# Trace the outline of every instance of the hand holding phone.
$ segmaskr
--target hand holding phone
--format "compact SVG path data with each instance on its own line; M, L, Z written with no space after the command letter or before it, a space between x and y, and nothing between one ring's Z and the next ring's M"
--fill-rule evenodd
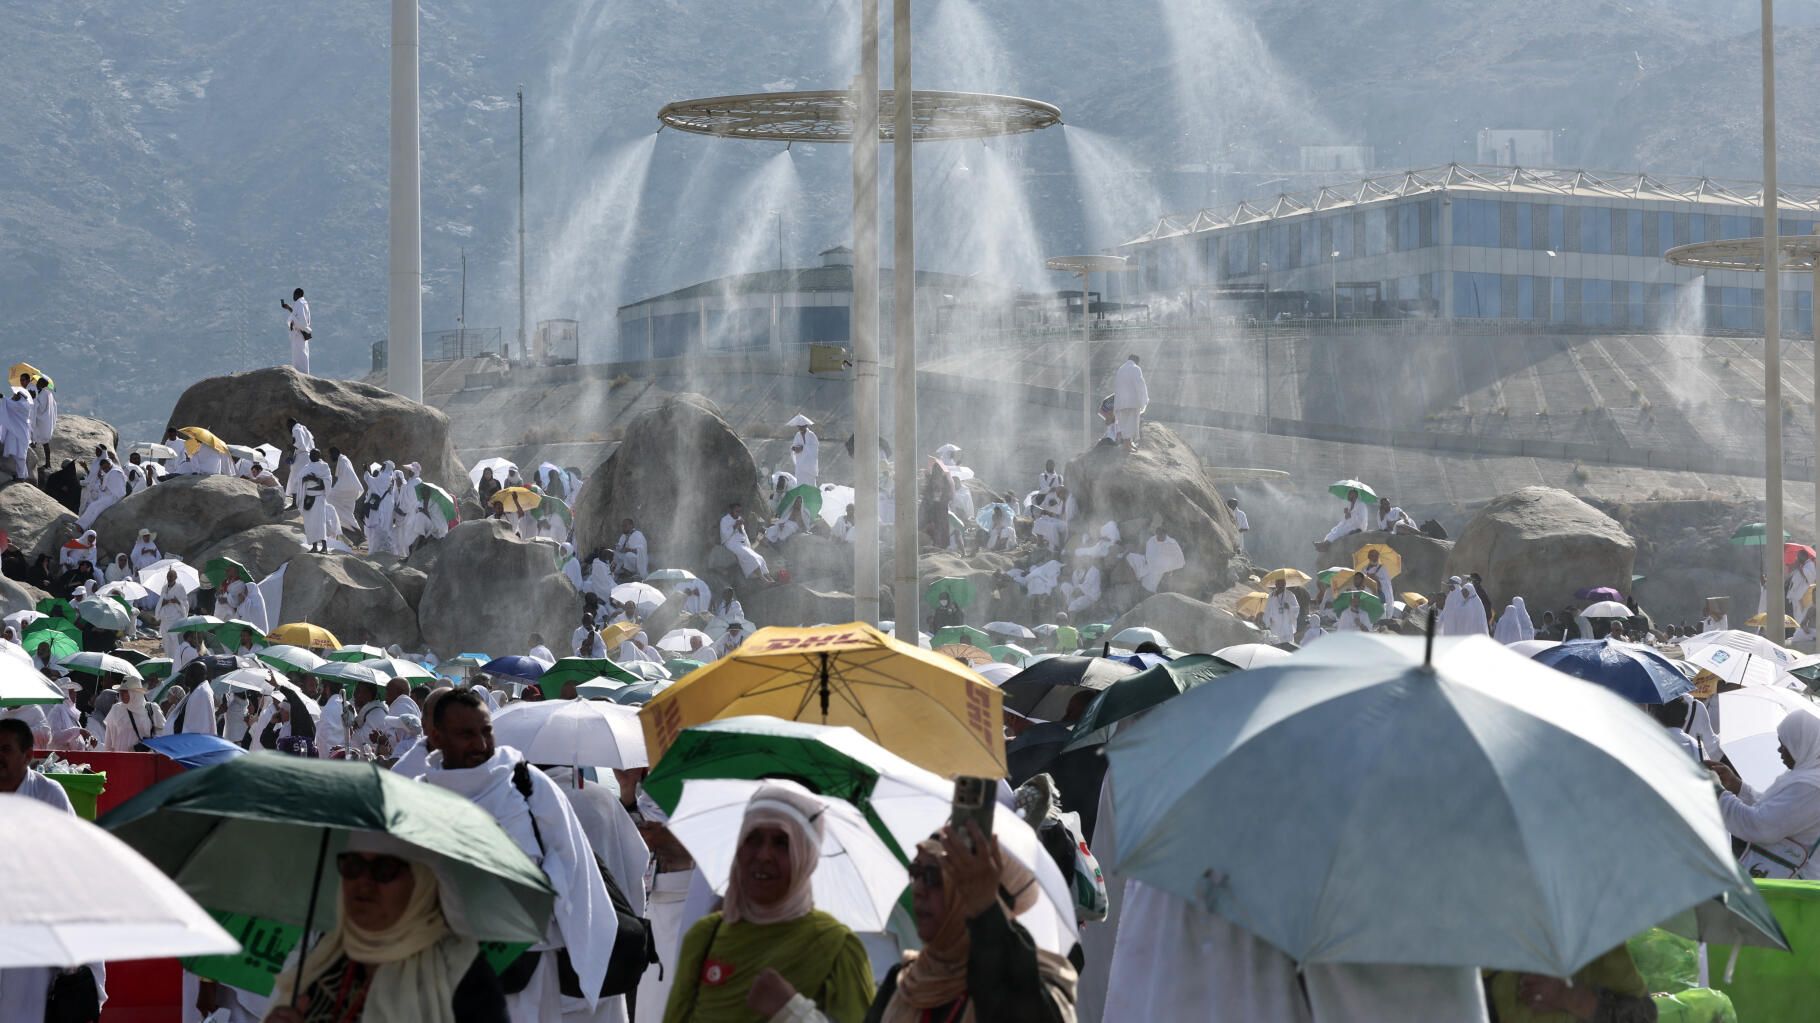
M982 836L992 835L996 783L991 779L969 776L958 776L955 780L949 824L951 834L972 848L971 837L966 825L971 820Z

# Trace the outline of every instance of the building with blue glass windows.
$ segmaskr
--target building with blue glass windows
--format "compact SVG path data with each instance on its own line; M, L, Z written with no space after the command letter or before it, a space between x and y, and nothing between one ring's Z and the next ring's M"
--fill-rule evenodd
M1762 274L1737 271L1700 271L1666 264L1663 253L1685 243L1762 236L1761 186L1748 183L1565 171L1451 165L1378 178L1163 220L1119 249L1140 268L1134 282L1172 308L1272 318L1442 318L1513 321L1554 329L1761 333ZM1820 222L1820 190L1784 188L1779 227L1784 236L1813 233ZM1784 329L1805 333L1811 326L1812 280L1804 273L1786 275L1782 295Z

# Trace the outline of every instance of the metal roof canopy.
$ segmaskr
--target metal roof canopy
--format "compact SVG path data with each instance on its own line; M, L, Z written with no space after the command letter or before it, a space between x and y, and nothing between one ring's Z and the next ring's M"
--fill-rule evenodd
M1131 269L1126 257L1113 255L1089 254L1052 257L1046 260L1046 269L1077 274L1119 272Z
M678 101L665 106L657 115L665 126L691 133L738 139L794 142L851 143L855 113L852 93L846 89L748 94ZM916 90L913 94L913 140L918 142L983 138L1029 133L1061 123L1061 113L1055 106L1035 100L995 94ZM892 120L880 118L880 141L893 142L895 132ZM879 90L879 109L888 111L896 106L893 90Z
M1762 236L1693 243L1669 249L1663 256L1670 264L1700 269L1763 272L1765 244ZM1820 235L1783 236L1778 240L1783 261L1780 269L1785 272L1813 271L1820 253Z

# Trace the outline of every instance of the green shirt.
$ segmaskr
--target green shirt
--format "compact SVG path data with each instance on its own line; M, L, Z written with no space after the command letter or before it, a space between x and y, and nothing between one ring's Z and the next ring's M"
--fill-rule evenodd
M676 978L664 1015L664 1023L763 1023L763 1018L746 1007L746 996L755 977L766 968L774 969L834 1023L861 1023L873 998L874 986L869 959L857 936L831 916L818 910L799 918L777 924L726 923L718 912L702 918L685 934L675 966Z

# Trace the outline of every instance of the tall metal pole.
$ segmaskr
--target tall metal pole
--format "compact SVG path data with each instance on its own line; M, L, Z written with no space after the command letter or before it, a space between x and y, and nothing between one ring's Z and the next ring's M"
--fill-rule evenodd
M1810 300L1815 354L1813 456L1810 461L1810 469L1814 476L1815 495L1814 514L1816 533L1820 535L1820 246L1817 246L1810 257L1812 268L1811 286L1812 296ZM1820 634L1815 638L1815 651L1820 653Z
M458 319L458 325L462 332L462 344L465 352L465 331L466 327L465 310L467 267L465 253L465 245L461 250L461 264L460 295Z
M1083 450L1090 450L1094 445L1098 434L1091 359L1090 279L1091 273L1084 265L1081 272L1083 315L1083 408L1085 436Z
M523 85L517 89L518 115L518 321L518 350L521 359L528 359L528 332L526 290L526 244L525 191L524 127Z
M419 20L417 0L392 0L392 45L390 81L389 256L387 379L390 390L415 402L423 399L421 212L419 85Z
M910 0L894 0L893 53L894 125L893 170L894 226L894 381L895 387L894 472L894 614L897 622L907 622L896 635L914 643L920 609L918 494L917 489L917 394L916 283L913 116L912 41Z
M1786 637L1782 624L1785 611L1783 568L1783 477L1779 317L1780 256L1776 159L1773 0L1761 0L1762 70L1764 254L1765 401L1766 433L1764 583L1767 594L1765 633L1780 644Z
M773 215L777 221L776 239L777 243L777 268L780 273L785 269L783 216L781 211L773 211Z
M860 59L856 82L852 156L854 250L851 337L853 342L855 438L855 517L856 521L854 591L856 620L876 624L880 618L879 483L879 310L878 169L879 135L878 0L860 0Z

